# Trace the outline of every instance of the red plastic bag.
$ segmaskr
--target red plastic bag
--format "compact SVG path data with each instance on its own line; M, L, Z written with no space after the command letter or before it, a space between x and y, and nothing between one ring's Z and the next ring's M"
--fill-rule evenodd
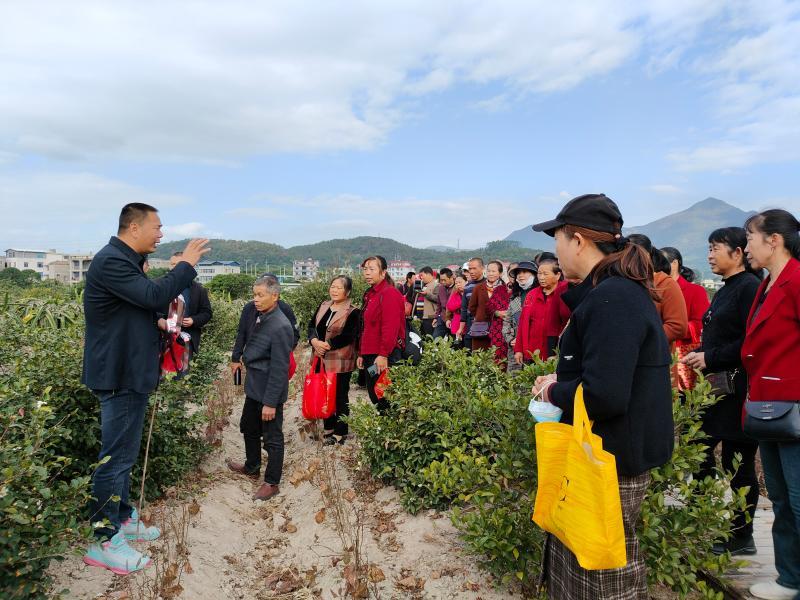
M389 372L387 368L380 375L376 381L374 388L375 393L377 398L381 399L384 397L386 389L391 385L391 381L389 377Z
M296 372L297 368L297 364L295 360L293 352L290 354L288 375L288 379L291 380Z
M315 357L311 365L310 370L305 379L302 406L302 414L308 420L329 418L334 412L336 404L336 374L325 372L324 362L320 361L319 357ZM316 366L320 362L320 372L316 372Z
M185 347L177 342L177 334L171 333L168 341L161 357L161 368L162 374L169 373L178 373L185 370L184 359Z

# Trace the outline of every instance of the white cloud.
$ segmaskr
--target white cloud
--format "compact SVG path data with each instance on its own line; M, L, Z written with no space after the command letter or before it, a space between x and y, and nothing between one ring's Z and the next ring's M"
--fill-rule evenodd
M34 246L67 250L96 250L116 232L119 213L123 205L132 202L143 202L159 208L163 222L168 222L172 214L180 214L191 200L184 196L160 193L96 174L95 173L43 173L0 175L0 210L3 226L0 230L0 245L11 247L15 245Z
M260 238L289 246L315 242L326 239L366 236L388 237L416 247L424 247L443 244L455 247L459 238L462 247L478 247L490 241L502 238L525 224L534 222L545 210L550 217L551 206L543 209L539 202L512 200L488 200L481 198L383 198L343 194L288 199L284 197L279 201L282 206L294 205L296 215L283 221L279 231L271 231L266 238L262 227ZM236 238L246 239L259 229L255 225L251 231L247 222L237 227ZM271 201L264 197L265 210L271 210Z
M69 159L97 156L130 158L227 161L270 152L315 152L342 149L367 149L381 143L402 120L423 106L420 96L446 90L460 83L477 84L496 83L514 98L569 89L590 78L606 74L633 58L644 44L669 54L673 38L685 44L697 28L720 10L721 0L635 3L619 0L571 0L559 3L513 0L482 4L463 0L314 3L314 7L286 0L268 3L196 1L148 3L120 0L111 4L88 0L67 3L44 0L0 5L0 115L0 150ZM484 102L486 109L497 109L499 100Z
M654 184L644 188L647 190L656 193L656 194L671 195L685 194L687 192L678 186L670 184Z
M163 242L191 238L201 237L214 238L220 238L222 233L210 230L206 224L198 222L188 222L188 223L169 225L165 225L161 228L164 235Z
M800 66L797 59L800 54L800 9L797 4L773 1L749 4L734 16L728 26L740 29L731 37L734 41L712 56L699 59L695 65L696 71L707 78L709 94L714 103L712 129L705 136L710 139L693 148L678 149L668 155L680 171L735 171L757 163L793 161L800 159Z

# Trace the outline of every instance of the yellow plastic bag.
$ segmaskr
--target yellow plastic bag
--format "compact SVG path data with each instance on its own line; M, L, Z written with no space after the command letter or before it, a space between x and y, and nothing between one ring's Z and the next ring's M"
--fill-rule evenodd
M591 432L591 425L585 408L582 384L577 390L574 402L574 417L572 426L563 423L545 422L536 424L535 428L538 468L538 488L532 520L543 529L554 535L574 553L581 567L588 570L623 568L627 563L625 539L615 457L602 449L602 439Z

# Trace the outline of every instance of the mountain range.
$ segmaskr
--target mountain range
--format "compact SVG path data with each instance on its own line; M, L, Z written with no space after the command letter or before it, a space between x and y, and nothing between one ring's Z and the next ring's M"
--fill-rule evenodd
M503 240L491 242L482 248L470 250L441 246L416 248L388 238L362 236L350 239L336 239L286 248L269 242L213 239L210 243L212 250L207 256L207 260L234 260L245 266L245 262L272 267L291 266L292 261L311 257L320 261L322 268L358 265L367 256L378 254L391 260L397 257L409 261L418 268L429 265L435 268L449 264L461 264L473 256L512 261L531 257L541 250L553 251L553 239L542 233L535 232L528 226L511 233ZM685 264L703 276L711 276L706 261L708 234L716 228L735 225L740 226L754 212L745 212L717 198L708 198L686 209L644 225L625 228L624 233L642 233L648 236L657 247L674 246L682 252ZM168 258L174 251L183 249L187 240L162 243L153 256L159 258Z

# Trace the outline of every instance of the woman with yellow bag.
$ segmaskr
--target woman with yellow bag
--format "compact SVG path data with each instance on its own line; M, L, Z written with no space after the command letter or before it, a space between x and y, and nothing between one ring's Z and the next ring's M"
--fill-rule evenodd
M648 599L645 565L634 532L649 480L649 471L668 462L674 446L669 346L653 300L658 297L653 282L653 264L645 251L622 236L623 219L617 205L603 194L589 194L572 199L553 220L532 227L556 238L556 251L566 278L582 282L561 296L573 314L560 339L557 374L538 378L532 391L563 411L562 421L587 441L572 446L588 456L590 465L611 457L611 472L615 474L614 497L599 513L621 515L625 552L619 568L597 567L603 560L587 560L580 531L547 536L543 577L551 599ZM553 505L568 499L575 484L565 476ZM566 523L566 529L585 529L594 523Z

